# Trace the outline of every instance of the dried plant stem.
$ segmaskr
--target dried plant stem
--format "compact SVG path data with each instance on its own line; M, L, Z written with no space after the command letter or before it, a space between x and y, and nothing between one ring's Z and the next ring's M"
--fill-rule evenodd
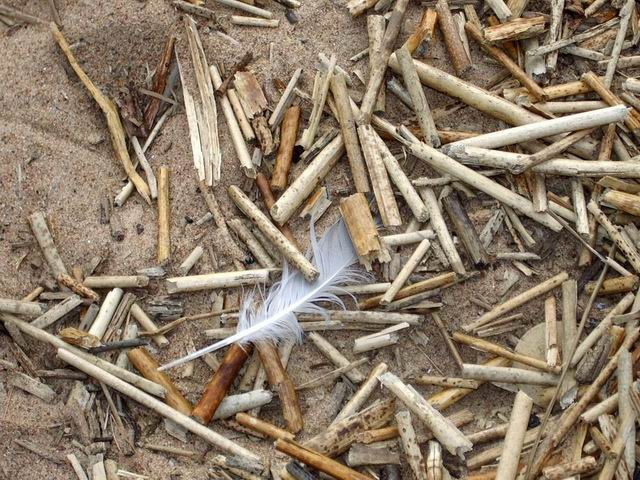
M504 449L501 455L496 474L496 480L513 480L517 476L519 465L520 457L529 420L530 413L533 406L533 400L522 391L519 391L516 396L512 410L508 429L505 436Z

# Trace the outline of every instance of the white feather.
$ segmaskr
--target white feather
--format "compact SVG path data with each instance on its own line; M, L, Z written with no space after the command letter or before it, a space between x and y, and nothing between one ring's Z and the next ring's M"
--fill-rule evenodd
M338 294L344 293L342 286L360 281L367 276L359 269L352 266L359 260L344 223L340 221L327 230L321 239L317 240L313 223L310 228L311 234L312 260L319 272L318 278L313 282L308 282L300 272L292 269L284 262L282 275L280 281L273 285L260 305L256 309L254 293L244 299L240 312L237 332L229 337L205 348L163 366L159 370L167 369L192 360L207 353L220 349L237 342L246 343L267 340L276 342L292 339L300 341L302 337L302 329L297 320L296 313L324 313L325 309L318 302L333 303L345 308Z

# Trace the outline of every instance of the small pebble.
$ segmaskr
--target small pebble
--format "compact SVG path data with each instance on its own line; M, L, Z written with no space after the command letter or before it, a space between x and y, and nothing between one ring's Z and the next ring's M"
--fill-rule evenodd
M295 12L292 10L287 10L285 14L286 18L289 22L291 24L295 24L299 22L299 19Z

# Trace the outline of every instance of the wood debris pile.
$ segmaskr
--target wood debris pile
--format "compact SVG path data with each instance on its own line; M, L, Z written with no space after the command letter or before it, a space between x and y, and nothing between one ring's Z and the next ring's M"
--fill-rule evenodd
M212 53L204 50L198 21L224 32L218 4L252 16L231 15L231 24L278 28L275 11L245 0L174 1L183 19L168 37L144 101L133 94L114 102L86 75L59 27L52 23L52 37L104 115L116 158L129 178L112 203L120 208L135 191L157 212L157 265L130 275L94 274L100 260L70 270L59 253L43 212L35 212L27 219L53 279L21 300L0 297L0 319L15 344L16 363L3 359L0 366L10 372L8 385L52 403L56 396L46 378L63 378L75 382L67 403L82 455L60 460L55 453L24 440L19 445L51 461L69 463L79 478L144 477L118 467L109 457L112 450L126 455L136 448L131 420L121 413L130 399L163 417L168 433L188 443L188 431L211 443L219 455L207 458L210 478L318 478L318 471L338 479L402 478L438 480L449 478L497 479L533 478L631 478L636 470L639 344L640 204L640 81L626 74L639 64L640 18L635 0L550 1L549 13L530 11L528 0L438 1L419 6L406 0L349 0L345 7L353 18L365 14L370 48L353 56L354 63L368 57L367 75L358 72L362 90L333 56L319 56L317 72L294 71L275 106L268 101L247 55L226 71ZM287 225L297 214L314 222L332 216L344 222L362 269L373 272L377 281L343 286L347 310L329 310L324 314L299 312L297 320L310 341L336 369L302 384L286 372L294 342L233 343L219 358L209 353L203 358L214 374L194 406L175 385L172 370L161 370L157 351L168 345L180 325L215 318L218 326L203 332L200 346L234 335L242 313L233 289L274 283L285 267L299 271L309 283L318 279L319 269L303 251L308 235ZM170 115L186 114L195 178L209 213L195 223L206 227L211 219L227 241L227 252L197 244L184 260L171 257L171 165L154 169L144 156ZM534 275L536 263L561 239L574 245L580 278L562 270L518 294L505 290L503 300L493 306L467 287L465 293L486 313L463 321L456 332L441 317L442 292L506 261L525 276ZM385 363L373 364L363 355L410 339L422 348L430 341L420 329L427 321L438 327L458 375L422 375L409 378ZM515 393L511 413L502 425L463 434L475 414L451 408L487 383ZM332 384L338 407L333 422L315 437L305 437L304 391ZM467 105L508 125L488 133L444 130L437 125L445 116L461 113ZM245 183L221 189L224 174L219 125L225 123ZM36 370L26 353L33 347L28 337L53 346L69 370ZM348 163L353 191L333 199L323 180L340 161ZM190 291L215 291L213 310L184 317ZM441 40L455 75L415 58ZM474 79L474 55L486 55L504 68L493 80ZM205 254L229 256L231 268L195 275L189 274ZM575 82L557 83L557 69L564 58L579 61L585 73ZM386 95L396 95L416 116L396 123L386 107ZM538 297L545 300L539 324L525 330L522 309ZM598 324L589 322L596 297L615 295L615 304ZM42 20L0 4L1 22L42 24ZM321 332L341 330L353 340L353 351L339 351ZM431 110L425 92L432 89L456 101L445 110ZM207 427L220 421L251 439L242 444ZM493 208L484 225L475 227L473 206L478 197ZM273 466L245 444L276 442ZM151 450L203 460L192 450L144 443ZM282 410L277 426L260 417L260 409L273 402ZM416 29L404 23L408 8L425 9ZM493 238L503 229L517 251L500 250ZM483 353L484 362L467 363L459 351L470 348ZM424 397L412 384L443 387L431 397ZM238 211L224 211L217 201L226 194ZM166 293L143 304L140 297L147 291ZM302 78L313 77L311 94L301 89ZM542 229L550 241L536 240L531 228ZM296 0L276 0L290 10L301 6ZM55 3L49 1L56 23L60 23Z

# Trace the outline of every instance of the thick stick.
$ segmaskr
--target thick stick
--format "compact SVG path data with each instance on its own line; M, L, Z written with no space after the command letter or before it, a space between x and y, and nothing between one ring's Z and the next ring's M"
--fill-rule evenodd
M201 423L206 425L210 422L219 406L234 382L240 370L250 355L252 349L251 345L243 346L236 344L232 344L228 349L219 368L214 374L207 385L200 399L192 411L192 416Z
M533 401L523 391L519 391L516 396L512 410L508 429L506 433L504 447L500 460L496 474L496 480L512 480L516 478L518 472L520 457L529 420L530 413L533 406Z
M358 138L355 121L344 76L339 74L332 77L331 87L338 115L338 119L341 129L346 151L350 166L356 192L366 192L370 191L370 187L363 157Z
M435 6L439 26L444 38L446 47L452 64L457 76L461 77L465 77L471 68L471 62L465 50L451 13L447 0L438 0Z
M268 381L270 385L278 394L282 405L283 415L287 426L287 430L293 433L296 433L303 429L304 423L295 387L283 366L276 346L270 342L258 342L256 347L258 351L263 366L266 372Z
M537 36L544 31L545 19L543 16L533 16L535 17L518 18L502 23L486 27L482 31L485 41L491 44L512 40L521 40Z
M452 151L461 146L492 148L496 148L551 136L562 133L592 128L624 120L628 115L628 109L624 106L618 105L598 110L579 113L555 119L547 120L481 135L449 144L442 149L446 152Z
M397 413L395 416L398 432L399 430L403 450L416 480L427 480L425 462L418 444L412 422L410 412L405 410Z
M274 245L290 263L294 267L301 271L307 280L312 281L318 276L319 272L301 252L297 249L295 245L277 229L266 215L237 187L233 185L228 188L229 197L236 205L258 228Z
M382 57L383 53L382 49L383 45L386 26L386 21L383 15L369 15L367 18L368 50L369 54L368 71L368 76L370 78L372 69L384 61ZM380 87L373 111L377 113L385 112L386 107L386 94L384 85Z
M412 55L423 41L430 43L432 42L435 31L435 27L437 20L437 15L436 11L430 8L426 8L422 16L419 24L415 31L409 36L402 48L407 48Z
M161 415L172 420L217 447L234 455L238 455L259 461L259 457L252 452L216 433L160 401L154 398L111 374L102 370L76 355L59 347L57 354L60 359L125 395Z
M412 101L413 108L419 123L425 143L436 148L440 146L440 141L433 117L413 62L410 52L406 48L402 48L396 51L396 55L401 69L405 85L408 91Z
M271 180L271 188L275 191L282 191L286 189L288 185L288 177L292 162L294 148L297 137L301 110L299 106L292 106L286 111L281 125L280 136L280 143L277 154Z
M384 82L384 76L387 68L387 64L397 37L402 26L405 12L408 4L408 0L398 0L395 5L390 18L381 47L381 51L379 56L377 56L375 65L371 66L369 77L361 104L361 118L358 123L368 123L379 95L379 91Z
M543 372L510 367L490 367L482 365L470 364L464 364L462 368L462 377L469 379L478 380L486 382L493 382L536 385L555 386L558 384L559 376Z
M419 417L433 433L436 439L441 442L451 454L463 457L464 453L472 449L472 445L460 431L448 420L433 407L414 389L410 386L405 384L397 377L389 372L379 376L380 382L396 396L415 414Z
M555 231L562 230L561 224L547 213L536 212L531 202L508 189L469 168L464 166L445 155L423 143L411 142L407 146L411 153L435 168L456 178L482 191Z
M340 158L344 150L344 143L341 135L337 135L311 162L307 167L291 184L281 195L280 197L270 209L271 216L278 224L283 225L286 221L290 219L298 208L324 178L337 162Z
M127 352L127 356L132 365L147 379L164 387L166 391L164 400L166 404L185 415L190 415L193 407L190 402L186 399L166 373L157 371L159 364L144 347L140 347L131 350Z

